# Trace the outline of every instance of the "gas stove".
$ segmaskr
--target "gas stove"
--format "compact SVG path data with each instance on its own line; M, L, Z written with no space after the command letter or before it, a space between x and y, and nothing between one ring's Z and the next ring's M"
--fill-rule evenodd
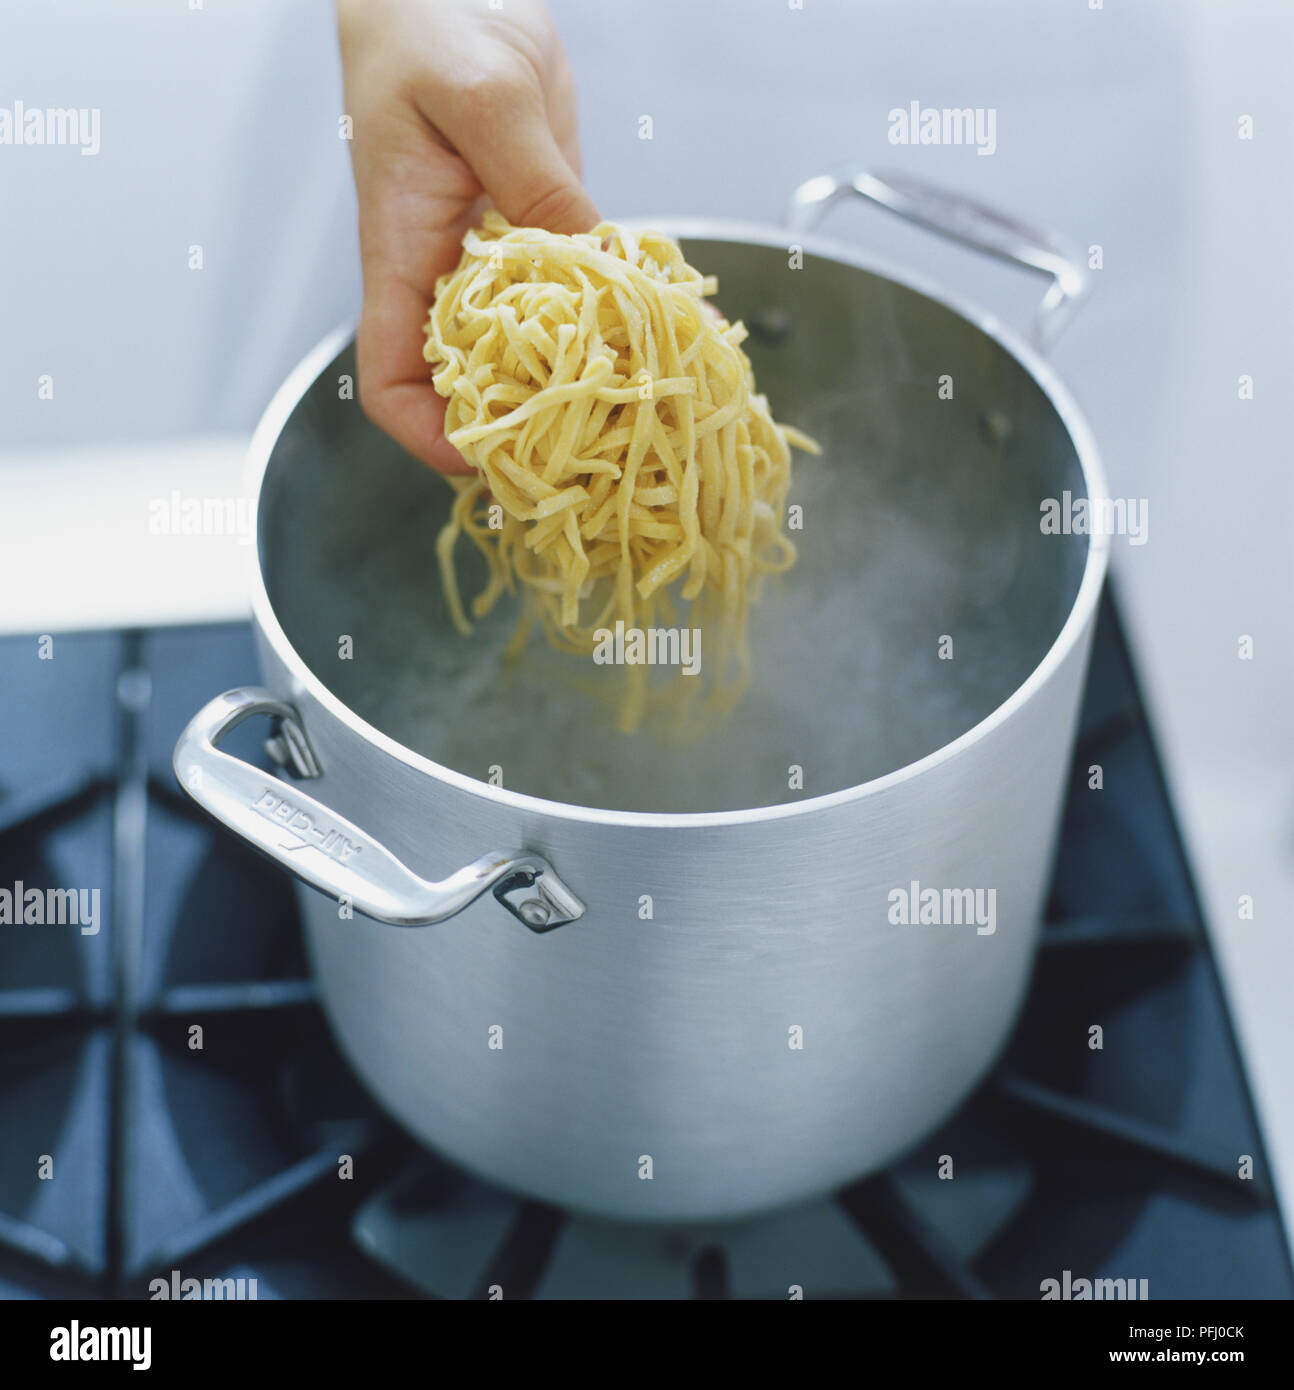
M100 891L95 921L0 923L0 1297L157 1298L1003 1299L1073 1297L1083 1281L1118 1280L1126 1298L1290 1298L1294 1279L1235 1042L1114 602L1107 596L1100 616L1042 946L1025 1011L1000 1065L953 1120L893 1167L817 1202L750 1220L698 1228L639 1228L599 1222L490 1188L423 1149L378 1112L333 1046L308 977L294 896L286 878L203 817L173 784L169 757L180 728L214 692L248 680L256 669L250 628L241 624L5 639L1 644L0 889Z

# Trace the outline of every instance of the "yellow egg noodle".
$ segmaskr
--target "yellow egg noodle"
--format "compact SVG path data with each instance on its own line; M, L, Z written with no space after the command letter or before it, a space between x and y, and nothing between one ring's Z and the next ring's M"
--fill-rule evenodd
M774 422L741 346L747 330L723 319L705 301L717 284L687 264L677 243L659 232L635 232L604 222L589 234L570 236L511 226L500 214L487 211L482 228L467 232L458 268L438 280L426 328L425 358L432 366L434 388L447 399L446 435L478 473L452 480L459 493L436 545L445 592L456 626L469 633L454 565L454 546L465 533L487 559L491 578L471 606L478 619L489 613L503 593L521 590L523 611L511 649L519 650L536 619L557 648L589 654L600 633L621 622L640 631L673 624L676 612L668 587L678 580L678 597L691 605L687 620L705 635L707 670L715 696L734 701L750 679L746 608L764 574L789 569L796 550L781 526L790 479L790 445L818 453L811 438ZM646 668L629 665L619 724L627 732L638 726L646 699Z

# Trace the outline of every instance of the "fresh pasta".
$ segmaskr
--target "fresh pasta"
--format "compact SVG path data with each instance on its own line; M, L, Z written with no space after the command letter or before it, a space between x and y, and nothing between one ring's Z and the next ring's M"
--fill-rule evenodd
M457 269L439 279L426 326L425 350L435 388L447 401L445 434L477 472L451 481L459 491L436 545L444 589L456 627L470 633L455 568L455 547L465 535L485 557L491 578L470 606L475 617L485 617L506 592L523 597L513 647L519 650L536 621L557 648L585 654L617 623L640 632L673 626L683 603L689 625L704 632L711 691L726 702L737 698L749 680L748 608L764 575L791 567L796 551L783 526L793 446L818 453L812 439L774 421L743 350L744 325L727 323L706 301L718 285L687 264L677 243L663 234L602 224L589 234L570 236L514 226L490 211L481 228L467 232ZM627 732L639 726L647 694L646 669L628 665L619 723Z

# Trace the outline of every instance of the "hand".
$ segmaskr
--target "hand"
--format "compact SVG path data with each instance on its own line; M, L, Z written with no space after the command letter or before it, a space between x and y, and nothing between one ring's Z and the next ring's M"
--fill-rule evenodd
M540 0L509 0L497 11L481 0L337 0L347 113L353 117L352 160L358 198L364 300L356 347L360 398L368 417L422 461L447 474L473 471L443 437L445 401L434 391L423 355L424 325L437 278L457 265L463 233L479 220L485 197L514 224L568 233L588 231L601 219L579 181L575 88L550 19Z

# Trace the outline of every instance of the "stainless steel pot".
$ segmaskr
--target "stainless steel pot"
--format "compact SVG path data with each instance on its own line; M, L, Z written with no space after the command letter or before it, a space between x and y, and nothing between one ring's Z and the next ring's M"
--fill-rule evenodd
M1013 1024L1030 971L1105 557L1102 538L1042 534L1039 508L1047 498L1104 494L1094 447L1075 407L1041 357L984 313L808 231L836 199L857 193L947 235L1051 276L1035 334L1045 338L1081 292L1083 277L1054 241L950 195L857 172L810 181L797 192L790 231L720 223L671 224L692 262L719 277L721 307L752 325L751 355L777 415L823 440L824 459L800 461L791 501L803 509L799 565L760 606L753 632L756 684L734 717L691 744L617 734L598 697L572 679L571 662L534 645L511 667L501 656L508 618L459 638L443 610L432 549L449 490L367 423L353 396L353 352L344 334L320 344L275 397L252 446L260 476L255 614L265 688L229 691L196 715L174 752L178 780L214 816L298 876L318 990L343 1050L384 1105L423 1141L493 1181L562 1205L618 1218L684 1220L733 1216L814 1196L888 1162L938 1124L988 1070ZM255 714L273 722L269 750L293 781L267 773L215 746L232 726Z

